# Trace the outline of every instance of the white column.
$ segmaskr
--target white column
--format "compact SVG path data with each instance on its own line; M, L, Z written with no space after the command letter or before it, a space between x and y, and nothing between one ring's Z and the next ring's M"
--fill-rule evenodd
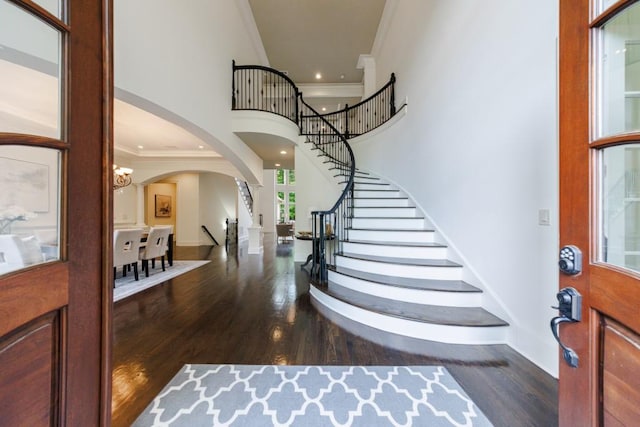
M252 221L252 225L248 228L249 240L248 254L261 254L263 251L263 230L259 222L260 185L254 184L249 184L253 200L252 214L253 216Z
M375 58L370 55L363 54L359 56L357 64L357 69L364 69L364 87L363 100L375 93L376 89L376 67Z
M136 211L136 227L147 227L144 218L144 211L145 201L144 194L145 184L134 184L136 189L137 202Z

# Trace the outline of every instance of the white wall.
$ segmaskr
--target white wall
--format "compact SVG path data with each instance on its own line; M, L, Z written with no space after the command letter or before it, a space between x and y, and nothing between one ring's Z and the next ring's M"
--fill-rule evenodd
M200 220L197 225L199 229L201 224L206 226L219 244L224 245L226 236L225 225L226 218L235 219L237 216L237 186L233 178L225 175L210 173L204 173L200 175L199 199L200 201ZM201 232L201 244L206 245L212 244L208 236Z
M113 215L114 225L120 227L129 225L133 226L136 222L137 218L137 193L135 185L131 185L114 191L113 202Z
M190 129L232 163L250 183L259 183L262 178L262 160L231 132L231 65L234 58L241 64L261 64L261 53L250 36L256 28L250 28L240 12L240 7L247 1L171 0L138 0L134 1L114 0L114 75L116 87L159 105L192 123L196 129Z
M323 210L331 208L340 195L341 188L337 184L331 173L327 170L327 166L317 159L315 152L310 151L311 144L305 144L301 142L295 149L296 181L296 221L295 225L296 231L311 231L312 225L310 211L315 210ZM304 262L312 250L310 241L296 240L294 258L296 262Z
M263 215L263 232L268 233L275 233L276 213L276 205L275 200L276 196L275 183L275 169L267 169L263 171L263 185L260 189L260 193L258 213Z
M493 0L483 2L423 0L398 0L389 29L376 54L377 74L383 80L392 72L397 73L396 99L399 104L408 96L408 112L405 118L383 135L354 147L358 166L387 177L406 189L454 246L485 287L509 315L511 323L510 345L553 375L557 375L558 351L548 326L557 289L558 209L558 181L556 79L557 2L516 2ZM551 226L538 225L538 209L550 209Z

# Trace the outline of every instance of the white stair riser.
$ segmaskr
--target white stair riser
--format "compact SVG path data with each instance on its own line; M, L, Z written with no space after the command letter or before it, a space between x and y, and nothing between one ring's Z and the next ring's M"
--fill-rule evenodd
M344 252L357 254L404 258L427 259L445 259L447 255L447 247L421 247L367 244L346 242L342 244Z
M354 190L354 197L359 198L395 198L402 197L400 191L362 191Z
M424 243L430 243L434 242L435 233L431 231L411 231L387 230L383 231L379 230L348 230L348 238L354 240L365 240L374 241L395 242Z
M375 274L382 274L392 276L441 280L461 280L462 274L462 267L444 267L432 266L406 265L387 263L343 257L344 256L336 256L336 263L338 267L343 267Z
M369 198L363 199L354 199L354 207L358 208L359 207L404 207L409 206L409 200L404 198L385 198L381 199Z
M373 183L364 183L356 178L355 180L354 187L356 191L361 190L389 190L394 189L394 188L387 184Z
M352 306L325 294L311 286L310 291L311 298L314 305L319 304L336 313L360 323L385 331L392 333L415 338L453 344L485 345L506 343L506 327L467 327L432 324L404 319L392 316L388 316Z
M343 275L339 273L329 270L328 280L330 290L332 283L359 292L388 299L413 303L442 306L455 307L479 307L482 303L482 297L480 292L456 292L436 291L397 287L371 282L361 279Z
M423 229L425 225L425 222L423 218L353 218L352 223L352 228L377 229Z
M361 208L355 207L352 214L356 217L407 217L411 218L416 216L416 208L402 207L391 207L381 208L377 207L365 208Z

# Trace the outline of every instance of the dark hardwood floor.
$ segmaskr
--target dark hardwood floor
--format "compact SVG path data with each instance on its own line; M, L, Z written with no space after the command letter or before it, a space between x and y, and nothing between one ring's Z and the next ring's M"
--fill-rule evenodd
M312 306L308 293L308 276L293 260L293 244L276 244L272 235L266 234L264 255L247 255L244 246L228 255L224 247L177 247L175 253L176 259L210 259L210 263L167 282L116 303L114 313L113 390L113 426L129 426L177 371L186 363L359 365L444 365L492 422L497 426L557 426L557 381L506 345L467 346L412 342L398 338L397 344L407 347L411 352L397 350L381 345L391 340L372 329L346 323L341 327L327 319Z

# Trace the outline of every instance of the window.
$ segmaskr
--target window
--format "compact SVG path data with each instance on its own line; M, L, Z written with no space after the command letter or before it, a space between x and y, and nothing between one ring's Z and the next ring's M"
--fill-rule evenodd
M276 172L276 216L279 223L295 221L296 217L295 204L296 197L295 192L295 170L290 170L278 169Z

